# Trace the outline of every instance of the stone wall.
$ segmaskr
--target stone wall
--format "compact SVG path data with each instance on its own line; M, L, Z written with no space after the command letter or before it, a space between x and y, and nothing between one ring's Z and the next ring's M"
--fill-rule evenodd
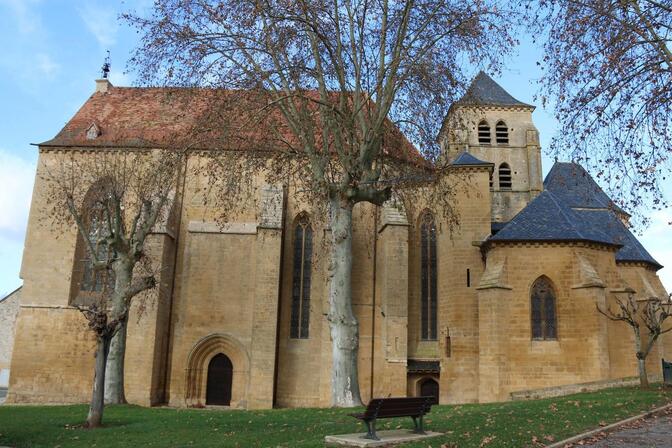
M11 359L14 343L16 322L18 316L21 292L21 288L19 288L0 300L0 387L8 387Z
M23 282L21 305L16 325L15 348L12 355L12 371L7 402L85 402L90 398L93 370L94 339L86 327L86 321L75 308L70 307L70 286L75 250L76 228L57 228L46 225L50 221L48 207L49 201L44 169L56 169L58 153L41 151L38 159L36 178L30 210L21 269Z
M480 350L480 378L479 401L493 401L506 400L509 394L516 391L626 377L636 375L636 364L632 350L631 337L627 329L619 327L597 312L596 305L603 307L622 291L623 285L619 278L612 250L589 245L520 243L506 246L495 246L488 254L488 268L479 288ZM535 340L531 339L530 290L533 282L542 275L550 278L556 294L557 340Z
M495 245L486 252L483 243L491 231L492 198L489 187L489 166L455 168L448 173L453 190L451 201L459 223L451 227L440 202L423 196L403 209L389 204L381 208L359 203L353 213L353 302L360 329L359 366L360 388L364 402L375 396L418 394L418 382L429 376L439 381L441 403L507 400L518 391L628 377L636 374L631 334L620 323L608 321L596 312L595 305L608 306L627 291L665 293L655 273L643 266L615 264L613 249L583 244L527 244ZM159 274L159 289L135 301L129 322L125 381L130 402L149 405L166 402L176 407L205 405L208 362L219 353L225 354L233 364L232 407L255 408L331 405L331 341L328 321L329 261L329 227L316 206L300 199L293 186L268 186L261 174L255 179L256 191L221 225L216 207L204 205L205 178L189 174L184 192L178 192L174 227L162 229L149 237L148 248ZM76 231L44 227L47 205L44 184L38 175L33 195L22 272L24 280L13 355L9 402L83 402L89 400L93 373L93 340L82 317L69 303ZM294 225L297 215L307 212L313 226L313 258L310 306L310 336L306 339L290 338ZM420 335L420 265L419 216L425 210L432 210L437 226L438 302L438 340L422 341ZM558 339L553 341L531 340L529 298L531 284L542 274L552 280L557 293ZM507 123L521 122L512 128L510 145L522 151L530 134L521 132L526 118L510 114ZM407 360L439 362L440 373L407 373ZM661 343L650 356L649 369L654 374L668 348ZM39 166L53 164L54 152L41 151ZM535 174L525 187L533 194ZM200 162L197 155L189 161L192 168Z
M530 390L525 390L511 393L510 396L512 401L525 400L531 400L556 397L561 396L586 392L592 392L610 388L619 387L634 386L639 384L639 377L629 377L628 378L609 380L605 380L586 383L568 385Z

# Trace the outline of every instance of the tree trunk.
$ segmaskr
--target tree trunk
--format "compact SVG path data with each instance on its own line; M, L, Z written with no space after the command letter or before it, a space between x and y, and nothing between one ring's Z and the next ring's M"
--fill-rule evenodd
M105 384L105 400L106 404L126 404L124 385L124 363L126 346L127 326L127 319L123 319L113 339L111 344L107 367L108 373ZM120 256L119 259L113 266L115 274L115 290L111 300L111 315L115 318L124 314L128 305L125 302L122 292L130 289L133 277L133 263L128 259Z
M640 387L643 389L648 389L649 387L649 383L646 368L645 362L645 358L639 358L638 356L638 366L640 381Z
M634 331L635 338L636 352L636 356L638 363L638 369L640 380L640 386L643 390L649 388L648 376L647 375L645 363L647 353L642 352L642 341L640 332L639 327L633 327Z
M109 353L110 345L110 338L107 336L99 336L97 342L94 377L92 395L89 412L87 418L85 426L89 428L95 428L101 426L104 406L104 388L106 367L107 357Z
M106 404L126 404L124 384L124 362L126 345L127 325L127 320L124 320L120 325L118 330L111 341L109 355L107 359L107 374L105 380L105 391L104 396Z
M336 407L352 407L361 405L361 400L358 379L358 350L359 340L358 323L353 311L352 302L352 212L354 204L350 201L344 200L338 197L330 197L332 246L331 261L331 278L329 298L330 309L328 317L331 332L333 360L332 377L332 405Z

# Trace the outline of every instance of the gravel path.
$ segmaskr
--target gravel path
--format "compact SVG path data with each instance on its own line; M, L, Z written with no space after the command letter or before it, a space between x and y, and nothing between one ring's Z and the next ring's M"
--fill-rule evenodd
M594 448L672 448L672 410L669 410L662 415L642 420L629 424L618 430L605 434L601 434L594 438L573 445L574 447L583 446L588 446Z

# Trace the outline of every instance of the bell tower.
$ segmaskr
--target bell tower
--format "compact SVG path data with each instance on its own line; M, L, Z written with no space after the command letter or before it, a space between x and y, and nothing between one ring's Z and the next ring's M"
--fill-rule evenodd
M462 152L467 151L477 158L494 164L494 171L489 185L492 196L492 222L507 222L543 190L541 163L541 156L538 131L532 122L532 113L536 107L516 100L482 70L474 79L463 97L451 105L440 135L440 140L444 156L450 162Z

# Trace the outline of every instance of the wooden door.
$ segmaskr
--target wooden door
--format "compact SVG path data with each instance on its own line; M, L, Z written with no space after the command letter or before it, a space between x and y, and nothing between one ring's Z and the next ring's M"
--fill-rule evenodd
M434 397L433 404L439 404L439 385L434 379L428 379L421 383L420 390L420 396L429 396Z
M218 354L209 362L207 377L206 405L221 405L226 406L230 405L231 398L233 366L229 358L223 354Z

